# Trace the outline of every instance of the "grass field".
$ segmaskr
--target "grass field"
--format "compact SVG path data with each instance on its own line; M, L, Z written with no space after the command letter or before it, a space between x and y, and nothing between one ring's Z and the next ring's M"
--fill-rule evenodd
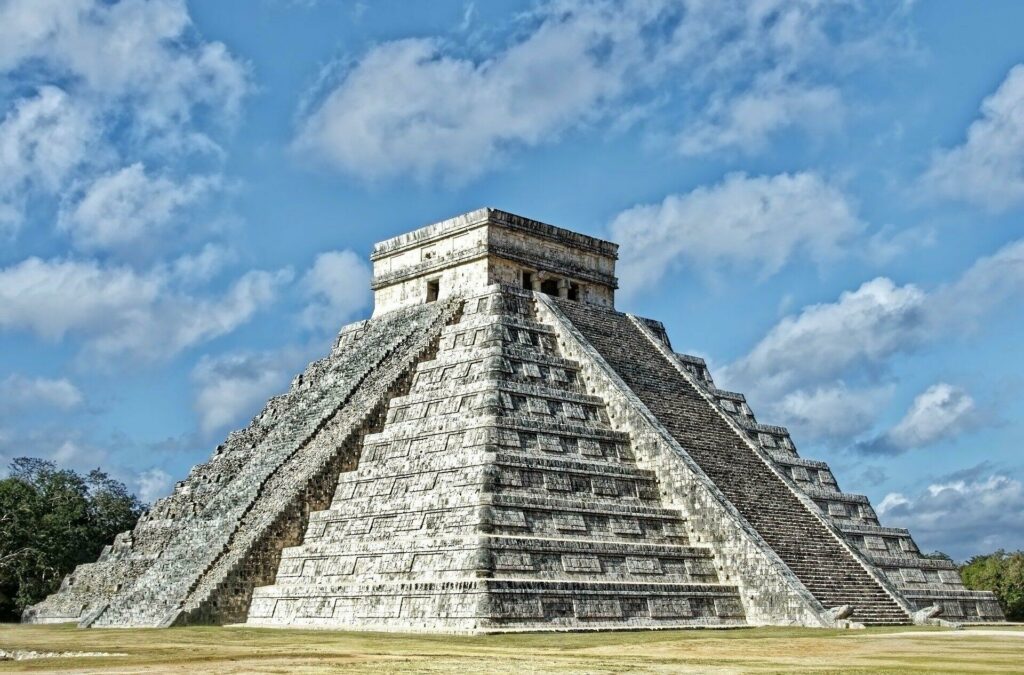
M916 629L903 628L833 631L807 629L757 628L732 630L502 635L469 637L205 627L158 630L77 629L72 626L34 626L0 625L0 649L8 651L67 652L101 652L109 655L48 658L0 662L0 672L149 673L153 672L280 673L331 672L382 673L398 671L433 673L493 672L498 673L539 673L818 672L906 673L911 672L1024 672L1024 628Z

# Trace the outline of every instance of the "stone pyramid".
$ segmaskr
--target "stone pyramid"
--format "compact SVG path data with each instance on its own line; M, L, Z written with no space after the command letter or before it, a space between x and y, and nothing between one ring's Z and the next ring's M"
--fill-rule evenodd
M382 242L373 250L375 316L343 329L329 357L310 365L243 430L235 433L98 559L68 575L58 592L25 612L26 622L77 622L83 626L164 626L200 623L444 632L479 632L761 625L823 626L1003 620L992 593L965 590L953 563L922 557L907 530L881 526L866 497L842 492L826 463L800 458L785 428L758 424L742 395L717 389L701 359L674 353L661 323L614 311L616 245L493 209L482 209Z

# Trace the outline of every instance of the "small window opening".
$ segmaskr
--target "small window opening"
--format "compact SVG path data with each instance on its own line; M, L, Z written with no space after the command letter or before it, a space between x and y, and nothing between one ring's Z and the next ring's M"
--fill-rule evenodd
M437 301L439 296L440 284L439 280L432 280L427 282L427 289L426 302L429 303Z
M527 290L533 290L533 276L531 272L523 271L522 274L522 287Z
M568 299L572 301L579 301L579 293L580 289L578 284L574 283L570 283L568 291Z
M553 296L558 296L558 281L555 279L547 279L542 281L541 286L541 291L546 294Z

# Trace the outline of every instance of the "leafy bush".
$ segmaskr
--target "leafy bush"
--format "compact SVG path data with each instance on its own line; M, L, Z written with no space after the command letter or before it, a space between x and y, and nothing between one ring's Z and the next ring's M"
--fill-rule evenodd
M999 550L992 554L972 557L961 569L961 576L967 588L979 590L990 590L995 593L1008 620L1017 621L1024 620L1024 551L1009 553L1003 550Z
M24 609L57 589L63 577L78 564L95 561L104 546L110 543L118 532L131 529L145 507L122 483L96 468L84 476L70 470L58 470L54 463L32 458L17 458L10 464L10 477L0 480L0 620L17 620Z

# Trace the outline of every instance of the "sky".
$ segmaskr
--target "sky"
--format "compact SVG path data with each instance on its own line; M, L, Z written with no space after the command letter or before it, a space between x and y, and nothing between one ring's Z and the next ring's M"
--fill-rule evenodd
M486 205L620 243L618 309L664 321L676 350L707 358L718 386L745 393L760 422L788 426L801 455L830 462L844 491L868 494L886 525L910 527L921 547L960 559L1024 543L1024 172L1024 3L730 0L349 2L338 0L0 0L0 465L20 456L44 457L73 470L102 467L149 502L162 496L310 362L326 353L339 327L371 313L368 256L374 242Z

